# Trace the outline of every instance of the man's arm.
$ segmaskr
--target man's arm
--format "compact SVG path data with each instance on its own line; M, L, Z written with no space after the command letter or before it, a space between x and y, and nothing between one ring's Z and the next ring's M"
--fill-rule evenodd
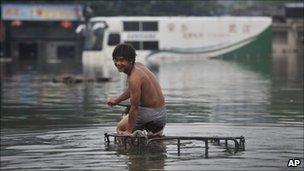
M116 102L119 103L122 101L126 100L130 98L130 92L128 87L120 96L116 98Z
M128 87L120 96L111 98L107 100L107 104L113 106L111 105L115 105L121 102L122 101L126 100L130 98L130 92Z
M129 80L129 85L130 99L131 105L128 117L128 121L127 132L132 133L133 130L137 119L138 113L138 107L140 102L141 92L141 81L139 77L134 76L133 78Z

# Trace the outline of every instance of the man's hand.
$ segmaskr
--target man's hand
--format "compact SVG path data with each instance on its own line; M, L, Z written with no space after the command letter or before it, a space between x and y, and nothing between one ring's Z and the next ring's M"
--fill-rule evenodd
M118 104L116 100L118 98L114 97L110 97L112 98L108 98L106 103L110 106L117 105Z
M122 135L128 136L132 136L133 134L131 132L127 131L119 131L118 133Z

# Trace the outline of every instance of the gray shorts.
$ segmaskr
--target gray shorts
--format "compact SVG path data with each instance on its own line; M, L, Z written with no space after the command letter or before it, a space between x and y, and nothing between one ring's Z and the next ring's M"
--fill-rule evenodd
M166 108L165 106L160 108L150 108L138 106L138 115L136 123L134 130L145 130L150 131L154 133L158 132L162 130L166 124L167 120L167 115Z

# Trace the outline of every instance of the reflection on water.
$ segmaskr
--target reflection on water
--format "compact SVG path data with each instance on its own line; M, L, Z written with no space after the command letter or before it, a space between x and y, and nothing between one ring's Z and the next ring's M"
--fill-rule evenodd
M153 150L142 155L116 150L109 150L104 147L103 133L115 131L114 127L124 109L120 107L111 108L100 102L109 96L117 94L123 90L125 83L119 76L112 81L104 83L84 83L76 84L52 83L52 77L63 73L81 74L82 68L77 64L69 64L68 68L51 65L41 66L33 64L6 64L1 66L1 165L4 170L16 170L20 169L37 170L49 169L68 170L83 169L102 170L141 170L145 169L172 170L180 169L185 170L218 169L243 170L259 168L261 170L285 170L289 158L303 158L303 112L303 59L300 55L286 58L280 57L273 58L270 72L260 72L256 63L252 66L235 61L213 60L203 60L161 63L156 73L165 94L168 112L168 124L165 130L165 135L210 136L237 136L244 135L246 139L246 151L234 155L212 146L209 153L210 159L204 159L200 143L191 144L195 147L182 149L181 156L177 156L175 142L165 144L164 151Z
M18 170L21 168L27 170L48 170L51 168L57 170L83 170L87 169L92 170L142 170L148 168L152 170L158 169L171 170L201 170L202 166L206 170L254 170L259 167L262 170L285 170L286 164L289 158L302 158L303 154L303 137L301 137L303 130L293 127L278 127L274 125L263 125L247 126L211 123L209 124L200 123L183 125L170 123L164 133L170 135L175 135L186 134L200 136L210 136L214 135L223 136L227 136L246 135L246 151L235 154L226 153L223 149L211 145L209 149L209 158L205 160L203 148L186 148L186 141L182 141L181 155L177 155L176 143L171 142L166 145L166 152L154 152L143 154L126 153L119 151L106 150L103 139L103 133L114 131L114 127L107 127L99 126L63 129L59 128L46 131L31 131L13 130L1 135L1 167L5 170Z

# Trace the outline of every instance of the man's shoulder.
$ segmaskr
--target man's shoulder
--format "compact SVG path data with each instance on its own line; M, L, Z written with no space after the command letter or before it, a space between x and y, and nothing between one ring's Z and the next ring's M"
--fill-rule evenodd
M141 79L144 75L142 71L140 69L136 68L135 68L134 72L130 75L128 80L130 81L128 82L138 81L142 80Z
M140 66L146 66L144 64L139 62L135 62L135 65Z

